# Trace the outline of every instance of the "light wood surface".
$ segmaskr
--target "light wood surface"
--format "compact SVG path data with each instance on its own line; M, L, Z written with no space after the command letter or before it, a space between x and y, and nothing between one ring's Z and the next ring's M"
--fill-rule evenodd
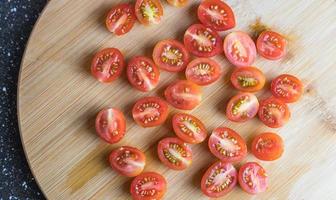
M192 146L194 158L192 166L186 170L181 172L170 170L160 163L156 154L157 140L173 134L169 119L164 126L146 129L138 127L131 118L130 110L136 99L150 95L160 95L167 84L178 77L183 78L182 74L171 74L163 72L158 89L148 94L138 92L129 85L124 75L110 85L99 84L89 73L90 60L97 50L107 47L115 47L120 49L128 59L135 55L151 55L154 44L162 39L171 38L181 39L186 28L196 21L195 11L199 1L193 1L186 7L181 9L173 8L163 1L165 13L162 23L156 26L146 27L138 24L129 34L117 38L105 30L104 23L105 13L120 0L52 0L45 9L32 34L22 64L18 97L19 119L23 145L32 170L41 188L48 199L130 199L129 188L131 179L120 176L110 169L106 159L111 149L121 145L131 145L142 149L147 157L146 171L153 170L163 174L168 180L168 191L165 199L208 199L200 192L200 180L205 169L216 159L209 153L206 143ZM264 131L275 131L284 138L286 147L283 157L276 162L260 162L267 169L270 179L270 186L267 192L254 197L246 194L238 187L228 195L226 199L333 199L336 194L336 160L336 40L336 2L332 0L231 0L227 2L234 8L238 24L235 30L251 31L248 27L259 18L264 23L287 36L290 41L289 55L281 61L272 62L260 58L254 63L266 73L268 80L282 73L291 73L301 78L305 85L305 92L301 101L290 105L292 117L289 123L283 128L274 130L266 127L256 119L244 124L231 123L226 119L224 112L227 100L235 93L228 81L228 74L234 68L226 62L223 55L215 57L223 67L225 74L217 83L209 87L203 88L204 98L201 105L190 112L201 118L209 131L219 126L228 126L239 132L249 142L253 136ZM108 145L96 136L94 128L94 120L97 112L108 105L119 108L125 113L127 120L127 135L119 144ZM269 93L262 91L257 95L264 98ZM251 155L243 161L256 161ZM177 111L171 108L172 113Z

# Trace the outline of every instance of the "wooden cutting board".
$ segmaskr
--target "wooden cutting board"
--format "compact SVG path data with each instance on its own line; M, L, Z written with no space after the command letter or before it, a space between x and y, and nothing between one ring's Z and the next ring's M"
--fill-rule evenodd
M111 149L123 145L136 146L145 152L148 161L145 170L161 172L168 180L168 191L165 199L208 199L200 192L200 180L205 169L216 159L209 153L206 143L192 146L194 157L192 166L186 170L181 172L170 170L159 162L156 153L156 144L161 138L174 135L169 120L163 126L145 129L138 126L132 121L130 110L136 99L144 96L155 95L162 96L162 92L166 85L177 78L184 78L183 74L173 74L162 72L162 78L157 90L146 94L134 90L128 83L125 75L109 85L100 84L90 74L89 69L91 60L95 52L106 47L115 47L120 49L128 59L135 55L151 56L153 46L162 39L171 38L181 39L186 28L197 21L195 14L199 0L192 1L187 7L179 9L170 6L164 1L165 15L160 25L147 27L138 24L129 34L117 38L105 30L104 21L107 11L121 0L52 0L42 14L32 34L23 59L19 83L18 108L22 140L30 166L41 188L48 199L130 199L129 191L130 179L118 175L108 167L107 157ZM211 86L203 88L204 98L201 105L190 112L202 119L209 131L219 126L228 126L239 132L249 143L253 136L264 131L275 131L284 138L286 147L283 157L275 162L259 162L267 169L270 179L270 186L268 191L255 197L246 194L238 187L228 195L226 199L333 199L336 194L336 160L336 45L335 41L336 29L336 2L332 0L258 0L232 0L227 1L234 9L237 20L236 30L251 31L250 27L257 19L288 37L290 44L288 57L280 61L274 62L259 58L255 64L265 72L269 81L276 76L283 73L291 73L301 78L305 85L305 92L301 101L290 105L292 117L289 123L281 129L269 129L256 119L243 124L229 122L226 118L224 112L227 100L236 93L229 84L228 77L233 68L221 54L215 58L222 66L225 73L221 80ZM95 135L94 122L97 111L108 106L120 108L127 116L127 135L120 143L113 145L106 144ZM258 93L261 98L270 95L265 91ZM243 162L257 160L250 155ZM171 114L177 111L171 108Z

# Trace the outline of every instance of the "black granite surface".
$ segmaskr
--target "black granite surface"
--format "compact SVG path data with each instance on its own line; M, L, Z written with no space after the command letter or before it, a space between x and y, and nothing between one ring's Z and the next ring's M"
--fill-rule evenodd
M17 121L16 109L17 85L18 74L22 57L25 47L33 26L46 3L46 0L0 0L0 173L0 199L7 199L11 200L22 199L45 199L37 186L28 166L23 150L20 139Z

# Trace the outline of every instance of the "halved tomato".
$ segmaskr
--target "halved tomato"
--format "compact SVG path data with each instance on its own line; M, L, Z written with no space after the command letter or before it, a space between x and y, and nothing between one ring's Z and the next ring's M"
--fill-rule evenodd
M221 127L214 129L209 139L208 144L211 153L221 160L227 162L238 162L242 160L247 154L247 148L245 140L241 137L238 133L231 129L226 127Z
M127 146L123 146L113 150L110 154L109 159L110 166L116 171L121 174L125 176L132 177L139 175L143 170L145 166L146 160L146 158L143 152L136 148Z
M254 94L250 93L241 93L237 95L233 97L232 97L227 106L226 112L226 116L227 116L229 120L236 122L245 122L254 117L255 117L258 112L259 107L259 103L257 98Z
M252 153L259 159L261 160L268 161L272 161L277 159L280 158L283 153L284 149L284 144L282 138L278 135L274 133L272 133L266 132L268 133L263 133L256 136L253 140L251 148Z
M189 1L190 0L167 0L168 3L176 7L182 7L186 5Z
M205 0L199 5L198 10L198 17L201 22L206 26L210 27L217 31L223 31L231 29L235 27L235 17L233 12L230 6L227 5L227 4L220 0Z
M256 47L253 41L250 36L246 33L237 31L239 32L233 32L229 34L225 37L224 44L224 50L226 57L227 58L229 62L238 67L251 66L254 62L256 58Z
M145 97L140 99L135 103L135 104L133 108L132 113L134 119L136 123L143 127L152 127L157 126L161 124L167 119L168 113L168 106L166 102L162 99L158 97Z
M163 40L156 44L153 51L153 59L156 64L162 69L166 71L173 72L178 72L184 70L187 65L189 62L190 56L183 44L176 40L169 39L167 40Z
M108 48L100 51L94 56L91 66L91 72L94 77L99 81L104 83L108 83L113 81L118 78L121 74L123 70L124 66L124 58L122 54L118 49L114 48Z
M234 87L240 91L245 92L256 92L260 90L264 87L266 80L264 73L262 71L255 67L241 67L235 69L231 76L231 82Z
M95 126L97 134L104 140L109 143L116 143L120 141L124 136L126 131L126 123L124 115L120 110L113 108L107 108L102 110L101 110L96 117Z
M206 195L211 198L216 198L221 197L233 190L237 183L237 171L234 166L230 163L228 163L221 161L217 161L217 162L211 165L205 173L202 178L201 182L201 186L202 192Z
M222 72L220 65L215 61L211 59L207 58L197 58L188 64L187 68L185 73L186 75L187 80L191 81L197 84L202 86L211 84L219 79Z
M177 170L183 170L190 166L192 162L192 151L190 147L180 139L178 138L168 137L170 138L165 138L160 141L158 145L158 150L157 148L159 158L163 164L170 168L170 169Z
M128 63L127 72L127 76L130 83L137 89L143 92L147 92L152 90L158 85L160 77L160 72L158 68L153 62L152 60L146 57L140 56L136 56Z
M165 178L161 175L155 172L145 172L134 178L131 184L130 191L133 199L136 200L152 200L156 199L159 200L165 195L167 188L167 182Z
M266 191L266 190L268 186L268 177L265 170L262 166L257 163L253 162L249 162L244 164L244 165L240 167L238 176L238 180L241 187L244 191L250 194L257 194Z
M134 11L134 6L130 4L126 3L122 3L112 8L108 14L106 20L106 26L109 31L117 35L122 35L128 33L132 28L135 22L136 18Z
M135 14L140 23L141 23L145 25L157 24L160 23L161 19L163 15L163 8L161 3L160 0L136 0L135 7Z
M272 82L271 87L271 91L274 97L275 97L287 103L291 103L295 102L299 100L303 93L303 85L301 81L296 77L292 75L287 74L283 74L275 78Z
M276 60L280 59L286 55L286 50L287 42L285 38L281 35L278 33L271 31L265 30L267 31L262 32L259 36L256 43L257 47L258 53L265 58L272 60Z
M183 80L180 80L175 82L167 87L164 93L166 99L170 104L176 108L184 110L191 110L195 108L196 106L200 104L202 98L201 91L200 87L192 82Z
M284 102L273 97L271 97L262 101L261 101L258 114L259 115L259 119L267 126L273 128L277 128L281 127L288 122L289 119L291 114L288 107Z
M179 138L188 143L195 144L201 143L202 142L206 139L207 135L207 131L203 123L197 118L196 117L189 114L183 113L178 113L173 116L172 121L174 131Z
M221 53L222 51L222 40L218 33L212 29L204 26L205 25L199 24L195 24L191 26L190 26L185 33L184 38L184 42L185 46L189 52L190 52L194 55L200 57L212 57Z

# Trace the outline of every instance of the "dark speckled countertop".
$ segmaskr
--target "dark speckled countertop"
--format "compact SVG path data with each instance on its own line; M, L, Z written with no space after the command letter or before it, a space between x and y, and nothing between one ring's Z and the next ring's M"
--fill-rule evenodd
M46 4L46 0L0 0L0 172L0 199L8 200L25 199L32 199L36 200L44 198L33 177L28 166L23 150L18 129L16 104L17 92L17 82L21 59L28 39L32 29L41 11Z

